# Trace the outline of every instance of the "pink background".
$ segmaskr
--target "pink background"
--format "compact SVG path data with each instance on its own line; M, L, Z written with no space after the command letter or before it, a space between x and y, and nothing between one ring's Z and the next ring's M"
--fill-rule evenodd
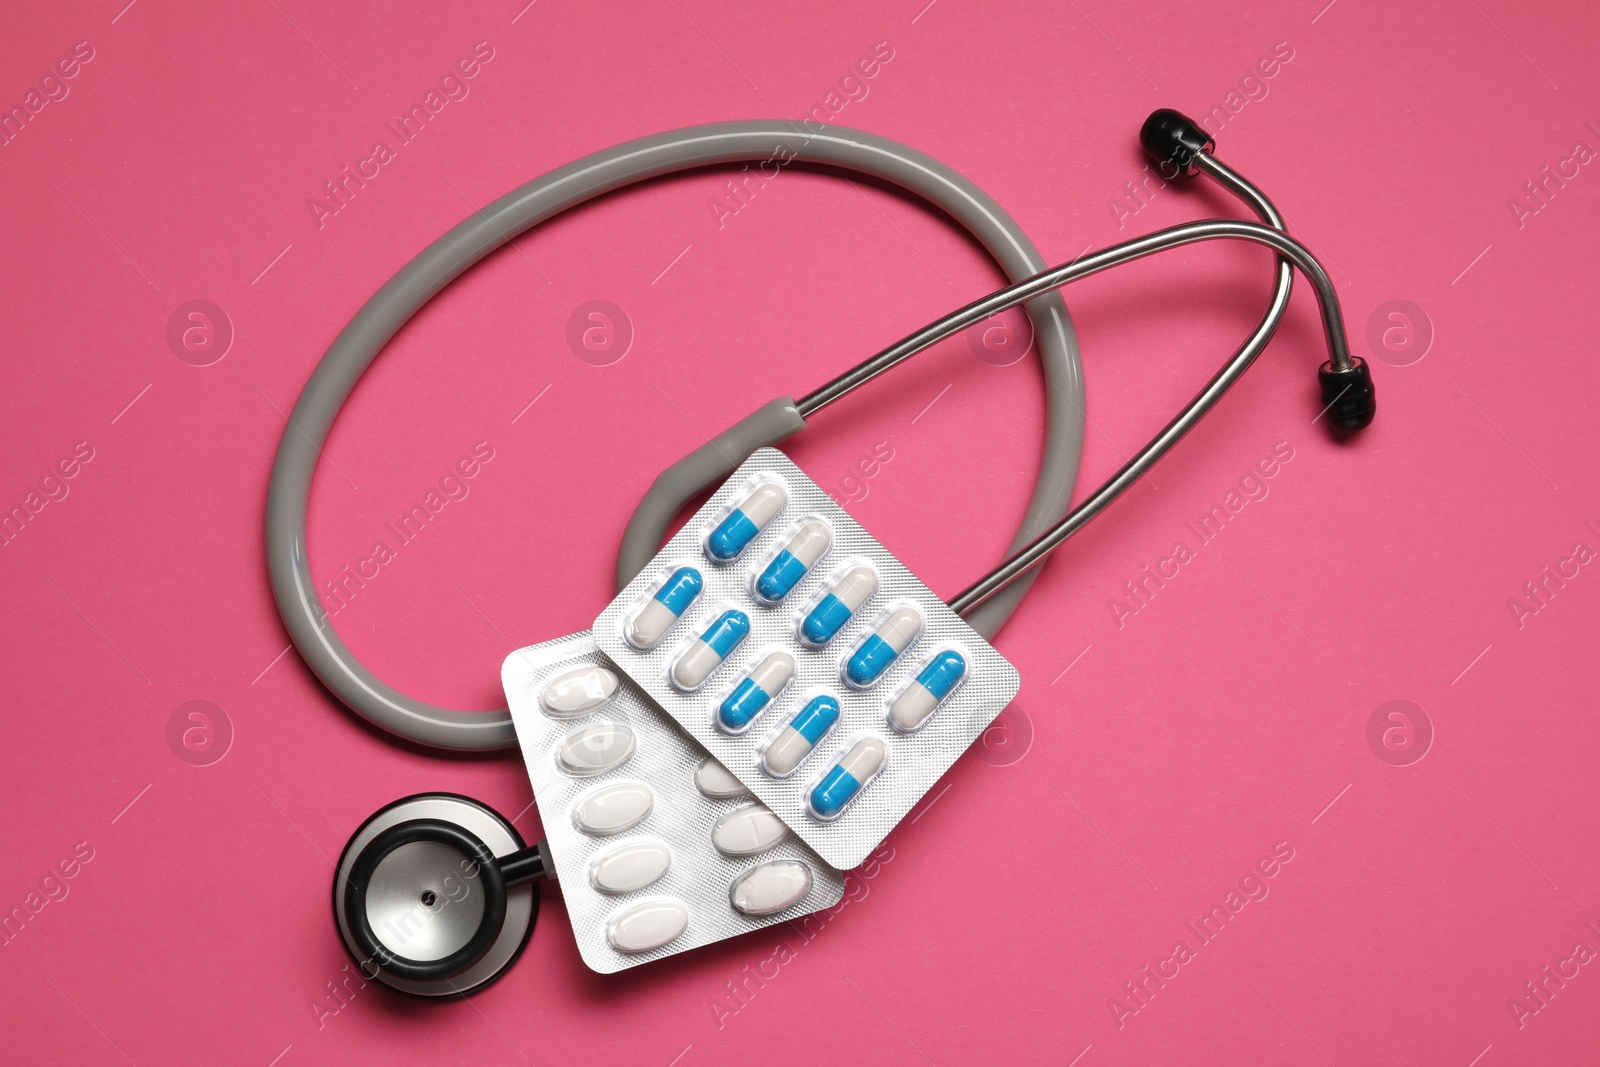
M80 40L94 56L0 153L3 339L0 506L20 506L79 441L94 453L0 552L3 593L0 909L40 907L0 951L0 1024L13 1062L347 1064L887 1062L1536 1064L1600 1059L1600 859L1596 846L1596 564L1600 502L1594 463L1600 172L1571 158L1600 147L1596 12L1586 4L1115 3L767 5L661 0L610 9L561 1L388 5L110 3L13 4L0 19L0 103L17 105ZM327 993L347 961L329 920L330 861L369 812L408 792L443 789L479 796L539 834L519 760L441 758L392 745L334 703L291 652L267 591L261 534L267 470L290 406L328 342L383 280L473 207L582 153L665 128L731 117L803 117L881 40L894 56L835 120L900 138L960 168L1014 214L1051 260L1235 205L1200 185L1125 200L1143 165L1133 134L1152 107L1228 108L1218 154L1263 185L1334 272L1358 353L1394 299L1413 307L1374 360L1381 414L1360 442L1340 448L1313 422L1320 335L1304 285L1272 349L1191 438L1059 556L998 643L1025 679L1018 703L888 842L893 859L852 878L852 900L815 939L777 929L605 980L582 968L553 885L528 952L499 984L466 1002L414 1003L370 985L341 1002ZM772 395L801 392L998 282L995 268L942 217L880 188L789 170L719 226L710 206L729 174L705 171L610 197L517 242L438 298L376 363L337 423L314 489L311 548L319 577L353 564L479 440L494 459L335 619L376 672L411 694L457 706L491 706L508 649L585 628L605 601L621 526L657 470ZM1043 391L1032 359L997 368L957 337L819 417L789 453L938 591L952 595L999 557L1036 469ZM1259 249L1185 249L1072 288L1093 419L1080 495L1165 421L1255 322L1271 265ZM321 228L307 203L480 40L494 50L469 87ZM1109 604L1280 441L1294 453L1267 487L1120 627ZM594 298L622 307L636 335L624 359L599 368L568 350L568 316ZM223 359L195 367L168 346L168 319L196 298L219 305L235 335ZM1292 857L1207 945L1187 930L1277 846ZM192 699L221 708L188 762L167 724ZM1145 1000L1122 986L1164 968L1181 938L1194 956ZM1373 745L1368 720L1391 699L1415 703L1407 724ZM1509 604L1548 566L1570 576L1519 615ZM1517 214L1507 203L1548 167L1569 177ZM887 437L895 456L869 479L845 479ZM1293 60L1239 86L1280 41Z

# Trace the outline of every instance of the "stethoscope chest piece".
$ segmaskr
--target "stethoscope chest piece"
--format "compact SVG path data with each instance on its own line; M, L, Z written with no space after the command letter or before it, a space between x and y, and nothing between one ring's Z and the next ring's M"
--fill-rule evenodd
M333 887L333 911L342 940L364 975L405 993L429 997L463 994L493 981L518 957L529 939L537 917L539 898L534 882L550 868L540 845L528 849L513 826L493 810L468 798L443 792L406 797L377 812L353 834L338 862Z

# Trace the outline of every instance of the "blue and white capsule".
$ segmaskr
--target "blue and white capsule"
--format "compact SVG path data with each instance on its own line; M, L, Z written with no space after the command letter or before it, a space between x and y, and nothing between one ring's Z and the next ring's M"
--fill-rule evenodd
M674 686L686 692L693 692L699 688L749 634L752 625L747 614L735 609L730 609L717 616L696 641L680 654L670 671L670 678Z
M807 805L812 815L825 821L837 818L884 765L888 751L883 740L874 736L867 736L856 741L826 773L808 794Z
M717 711L717 725L724 732L737 735L744 732L775 699L789 683L795 673L795 659L784 651L775 651L766 656L753 667L720 704Z
M811 520L803 525L754 580L753 592L757 600L770 605L782 601L806 575L817 561L826 553L831 543L831 529L822 520Z
M737 558L785 505L788 496L782 485L776 482L761 482L707 536L705 550L709 558L717 563L728 563Z
M820 694L807 701L785 726L778 731L768 745L762 759L763 768L772 776L782 778L792 773L839 721L842 711L839 699L827 694Z
M703 576L697 568L685 566L676 569L627 624L624 635L629 644L641 650L647 650L655 646L696 600L704 586Z
M828 644L856 613L877 592L878 580L876 572L870 565L860 564L849 568L836 579L827 592L807 614L801 622L799 636L802 643L813 648L821 648Z
M946 698L965 678L967 667L965 657L953 650L944 650L934 654L924 665L913 681L906 686L890 705L889 717L892 727L903 732L912 732L920 728Z
M890 612L872 633L859 643L845 664L843 672L845 681L854 688L865 689L875 684L904 651L913 645L921 634L923 623L922 615L915 607L903 606Z

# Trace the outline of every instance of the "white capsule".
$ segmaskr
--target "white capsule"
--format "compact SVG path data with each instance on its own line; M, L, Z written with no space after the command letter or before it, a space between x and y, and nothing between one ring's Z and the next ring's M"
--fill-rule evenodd
M618 913L607 924L607 940L619 952L634 953L649 951L667 944L681 934L687 925L689 917L688 905L675 898L662 898L640 902Z
M705 544L707 554L716 562L725 563L737 558L783 507L787 498L786 490L777 482L761 482L708 534Z
M763 916L777 913L795 904L809 893L812 883L812 874L808 865L796 860L784 859L763 864L752 869L735 880L730 889L730 901L735 909L746 915Z
M674 686L686 692L692 692L699 688L748 635L751 628L750 617L741 610L729 609L717 616L695 641L678 657L671 668L670 679Z
M811 520L803 525L754 579L752 588L757 598L768 604L780 601L806 576L817 561L826 553L831 543L831 531L829 526L821 520Z
M618 686L618 679L615 673L599 665L586 665L564 672L547 682L540 695L540 703L546 713L556 718L573 718L587 713L602 705L613 696Z
M814 747L813 743L790 727L785 726L768 747L763 757L763 761L770 774L781 777L791 773Z
M939 700L922 686L914 682L891 704L889 717L892 724L901 731L910 732L920 726L938 706Z
M852 619L859 608L876 593L878 586L878 575L871 565L861 564L849 568L837 578L801 622L800 635L802 642L812 647L824 647Z
M697 569L685 566L678 568L669 575L627 624L624 634L625 639L636 648L646 650L655 646L700 595L704 584L703 577Z
M623 724L604 723L576 729L564 739L557 751L557 763L563 771L573 776L591 776L607 772L625 761L633 754L635 747L635 735L631 728Z
M657 841L635 841L620 845L603 853L592 861L589 868L589 879L595 890L616 894L631 892L649 885L664 875L671 865L671 854L666 845Z
M795 659L781 650L770 653L755 665L719 705L717 711L717 725L728 733L738 733L748 728L788 684L795 671Z
M779 512L786 502L787 496L786 492L780 484L773 482L763 482L754 489L738 507L751 522L759 528L763 527Z
M869 736L860 740L840 758L836 766L849 774L859 782L865 782L878 772L886 757L887 748L881 739Z
M888 750L882 740L872 735L857 740L824 775L810 792L807 802L813 814L824 820L835 819L885 763Z
M723 657L704 641L698 640L685 651L674 664L671 673L672 680L681 690L690 691L697 689L722 662Z
M808 567L814 564L827 550L831 543L831 532L829 526L821 520L811 520L803 525L784 548L798 561Z
M855 688L866 688L876 683L904 650L914 643L922 631L923 621L920 612L915 607L905 606L892 611L874 631L859 643L845 665L844 674L847 682Z
M752 803L729 812L714 825L711 836L713 845L724 854L732 856L745 856L757 854L774 846L788 834L788 828L775 814L759 803Z
M645 604L629 623L627 636L630 643L639 648L647 649L653 647L679 618L662 602L652 599Z
M587 834L601 836L622 832L638 824L649 814L653 806L653 793L645 783L624 781L609 784L596 789L580 800L573 812L573 822L578 829Z
M862 564L848 569L842 576L832 591L842 601L853 610L858 608L876 592L878 581L876 572L870 565Z
M700 792L706 796L715 799L730 799L748 795L748 790L740 780L714 759L708 757L695 772L694 781Z

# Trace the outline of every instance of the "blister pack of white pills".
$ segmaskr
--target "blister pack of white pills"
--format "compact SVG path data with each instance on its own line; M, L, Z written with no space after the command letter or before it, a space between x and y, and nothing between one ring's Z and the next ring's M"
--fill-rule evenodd
M1020 682L1015 669L781 452L767 447L753 454L601 614L592 630L599 647L665 710L827 862L843 870L856 867L1016 696Z
M826 864L619 673L586 632L519 649L504 660L502 681L580 954L592 971L610 973L811 913L838 903L844 892L844 876Z

